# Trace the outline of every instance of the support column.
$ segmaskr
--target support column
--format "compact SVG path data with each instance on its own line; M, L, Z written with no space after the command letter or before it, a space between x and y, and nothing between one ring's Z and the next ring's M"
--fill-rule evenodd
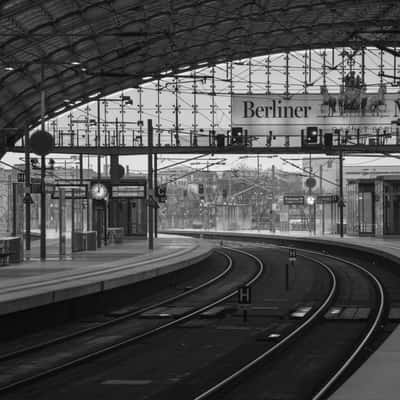
M153 227L154 222L153 215L154 196L153 179L153 153L152 155L153 149L153 131L152 120L149 119L147 124L148 134L148 176L147 199L148 221L148 248L152 251L154 248Z
M41 157L41 191L40 202L41 206L40 231L40 257L42 260L46 259L46 188L45 184L46 166L46 158L43 154Z
M41 190L40 201L41 207L40 230L40 258L45 261L46 258L46 188L45 184L46 166L46 159L45 155L41 155ZM46 94L44 88L44 66L42 63L41 68L41 129L43 133L45 130L45 124L46 102Z
M98 97L97 102L97 140L96 142L98 151L97 160L97 178L99 182L101 178L101 164L100 145L101 136L100 117L100 100Z
M154 156L154 186L157 190L158 184L158 179L157 168L158 170L157 161L157 153L155 153ZM157 238L158 236L158 208L155 208L154 211L154 237Z
M25 191L26 195L25 208L25 246L26 250L31 250L31 203L27 200L28 194L30 196L31 189L30 180L31 182L30 173L30 159L29 136L29 131L27 127L25 130Z
M343 154L342 150L339 150L339 205L339 229L340 237L343 237L344 233L343 221L344 217L343 213L344 209L343 190Z

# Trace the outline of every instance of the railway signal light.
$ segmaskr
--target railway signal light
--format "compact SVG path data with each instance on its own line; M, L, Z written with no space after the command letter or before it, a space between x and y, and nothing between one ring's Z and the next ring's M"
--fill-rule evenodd
M319 132L318 127L307 127L306 130L306 143L309 144L314 143L318 143Z
M161 185L163 186L157 186L156 193L156 194L158 198L159 202L164 203L167 197L166 195L167 189L166 185Z
M198 183L198 192L200 195L204 194L204 186L201 182L199 185Z
M243 144L244 142L243 128L241 127L232 127L232 144Z

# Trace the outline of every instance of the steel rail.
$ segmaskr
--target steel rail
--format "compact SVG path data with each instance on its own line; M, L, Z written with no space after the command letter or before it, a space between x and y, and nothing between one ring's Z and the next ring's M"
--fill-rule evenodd
M132 344L142 339L146 338L166 329L186 321L218 305L234 296L238 293L238 288L237 288L227 294L212 302L178 318L142 333L114 344L109 345L99 350L94 351L85 355L38 373L34 375L16 380L0 387L0 394L17 388L25 384L31 383L38 380L62 371L70 367L76 366L84 362L86 362L120 348L126 345ZM247 256L255 260L259 267L257 273L244 285L249 286L255 282L260 277L264 270L264 264L259 258L245 251L224 247L224 248ZM230 269L233 265L233 261L231 257L225 253L222 253L230 260L229 267ZM181 297L188 294L188 292L186 292L177 296ZM151 308L155 308L154 304Z
M317 255L332 259L350 265L366 274L369 279L372 280L377 290L379 301L379 306L374 320L371 326L361 341L352 353L342 365L329 379L325 384L310 400L318 400L322 399L342 375L362 350L375 331L382 317L384 309L385 299L383 285L377 277L365 268L358 264L340 257L335 256L312 250L301 249L294 246L278 246L278 247L287 249L291 248L295 248L301 252Z
M379 295L379 306L374 320L370 328L363 339L343 364L336 372L312 398L312 400L320 400L328 392L358 355L362 350L375 331L382 317L385 303L385 298L383 286L378 278L364 267L354 262L330 255L309 250L300 250L303 252L318 254L350 265L363 272L373 281Z
M326 270L327 270L331 278L331 289L323 302L315 312L304 322L272 347L254 359L243 366L235 372L218 383L197 396L192 400L203 400L208 398L224 388L252 368L283 346L306 328L317 318L324 312L335 296L337 285L337 281L334 273L330 267L320 261L306 256L302 257L310 259L320 265Z
M0 355L0 362L21 356L31 352L41 350L46 347L64 342L89 333L94 332L106 327L122 322L158 307L165 305L182 298L212 284L222 278L232 270L232 259L225 253L218 251L217 252L223 255L228 261L228 266L219 274L207 281L191 289L179 294L160 301L156 303L148 305L134 311L108 321L102 322L98 325L78 330L74 332L51 339L31 346L28 346L18 350Z

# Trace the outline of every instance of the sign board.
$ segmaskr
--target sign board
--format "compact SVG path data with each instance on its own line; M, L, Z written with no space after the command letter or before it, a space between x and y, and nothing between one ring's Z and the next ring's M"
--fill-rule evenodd
M238 303L241 304L251 304L251 288L248 286L243 286L239 288L238 293Z
M296 261L296 249L294 248L289 248L289 261L292 262Z
M113 185L111 189L111 197L114 198L144 198L145 196L145 186L143 185Z
M302 195L284 195L283 198L284 205L304 205L304 196Z
M330 203L334 203L338 202L339 196L337 195L317 195L317 200L316 198L317 203L322 204Z
M346 86L343 94L335 93L329 93L326 88L320 87L324 94L296 94L288 96L283 95L241 94L234 94L231 99L232 113L232 127L241 127L246 130L249 136L266 137L270 132L275 145L285 145L285 136L295 136L300 138L301 131L312 125L322 129L322 133L332 132L336 129L348 129L351 125L350 135L359 129L361 133L373 133L375 128L386 129L390 128L392 121L400 117L400 109L399 94L392 93L388 94L385 87L374 89L375 93L370 93L360 88ZM254 143L259 143L264 146L266 142L262 140Z
M52 191L51 195L52 199L59 199L61 190L63 191L64 199L88 199L88 189L87 185L83 184L72 184L74 185L66 184L55 184Z

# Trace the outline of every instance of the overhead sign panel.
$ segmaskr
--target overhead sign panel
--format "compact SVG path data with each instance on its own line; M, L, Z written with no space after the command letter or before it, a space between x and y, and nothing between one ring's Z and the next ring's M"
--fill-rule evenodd
M302 195L284 195L283 199L284 203L284 205L304 205L304 196Z
M52 190L51 195L52 199L60 199L60 191L62 190L66 199L88 199L88 189L87 185L83 184L61 184L57 183L57 184L52 186Z
M358 128L361 134L372 134L375 129L389 128L392 121L400 118L400 96L396 94L387 94L384 85L375 93L366 93L365 89L354 87L346 87L342 93L331 94L325 89L321 87L322 94L269 95L232 94L232 127L242 127L247 130L248 136L266 136L270 134L274 136L301 136L301 131L310 126L316 126L324 132L332 132L336 129L349 129L352 135Z
M319 204L326 203L334 203L338 202L339 197L337 196L339 195L317 195L317 203L321 203Z
M144 198L145 196L145 189L144 185L119 185L115 186L112 186L112 197L115 198L119 197L120 198Z

